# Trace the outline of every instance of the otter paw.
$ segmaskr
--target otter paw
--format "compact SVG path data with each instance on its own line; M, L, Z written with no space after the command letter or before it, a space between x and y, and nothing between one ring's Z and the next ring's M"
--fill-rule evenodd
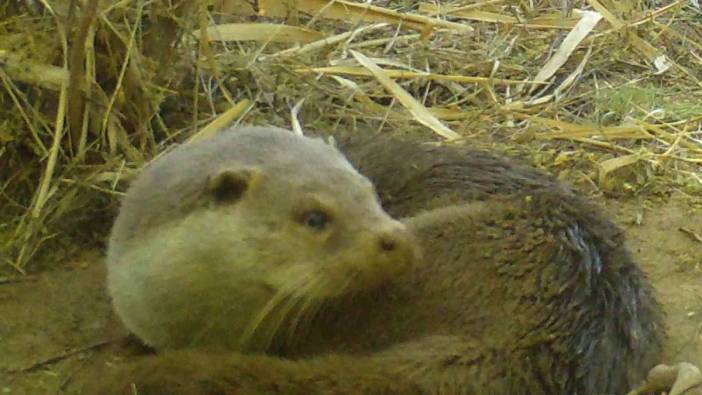
M702 374L697 366L687 362L682 362L672 366L660 364L650 370L644 383L634 390L628 393L628 395L635 395L647 393L656 393L665 392L669 395L702 395Z

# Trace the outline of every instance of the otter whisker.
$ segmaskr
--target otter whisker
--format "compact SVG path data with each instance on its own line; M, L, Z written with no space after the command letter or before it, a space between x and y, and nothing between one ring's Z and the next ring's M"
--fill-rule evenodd
M265 348L269 348L273 339L277 334L281 328L284 321L291 316L291 312L295 311L303 299L295 293L291 293L285 302L281 304L279 309L276 309L277 314L270 313L271 319L272 320L269 325L266 326L265 334L262 334L263 338L263 345Z
M304 311L302 313L310 320L314 320L319 314L328 304L329 299L323 296L326 294L324 290L324 286L321 281L316 281L308 292L307 298L310 302L306 303ZM341 289L348 287L348 284L344 284Z
M291 321L289 330L288 331L288 342L290 342L295 336L301 321L307 314L308 310L310 310L313 303L315 303L315 300L309 297L305 297L301 299L301 304L300 309L297 310L295 315Z
M291 342L298 329L301 320L306 316L312 317L314 315L308 314L313 311L317 311L318 307L323 303L323 299L316 297L315 290L320 287L320 283L319 279L313 279L307 286L305 290L299 293L301 302L302 302L300 309L296 312L295 316L292 320L288 333L288 343Z
M279 305L287 300L290 296L290 292L288 292L284 289L281 289L273 295L273 297L268 301L257 315L249 323L246 330L241 334L240 345L242 348L246 345L250 345L253 337L259 329L261 325Z
M292 283L286 284L286 287L278 290L249 324L241 338L240 343L243 346L251 342L254 336L259 332L264 321L273 319L276 311L278 310L278 319L273 321L269 327L266 334L263 334L263 347L268 347L270 342L277 332L282 321L288 314L294 306L299 300L299 295L305 295L313 285L315 280L303 277Z
M274 322L267 326L268 330L264 338L264 344L268 347L274 338L280 331L283 322L287 319L291 326L286 332L288 333L287 337L287 341L291 340L292 332L298 326L300 318L304 315L304 311L313 303L318 303L320 299L311 297L316 292L313 290L320 288L320 279L312 275L300 280L305 284L296 288L292 288L289 292L289 297L286 303L279 309Z

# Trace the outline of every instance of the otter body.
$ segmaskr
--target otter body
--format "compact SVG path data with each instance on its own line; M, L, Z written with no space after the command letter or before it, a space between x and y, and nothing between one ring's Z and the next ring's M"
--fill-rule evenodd
M385 213L368 181L335 149L321 142L274 128L234 129L194 147L184 146L153 163L130 189L114 229L108 255L109 283L116 310L129 329L147 343L162 349L195 347L150 357L109 373L100 390L127 389L133 383L147 393L318 393L587 394L625 392L641 379L660 357L661 315L647 281L624 248L622 233L593 207L548 176L488 155L447 147L429 147L397 140L339 139L340 150L376 184L385 210L404 219L398 222ZM401 165L393 165L393 146L404 152ZM220 350L216 353L198 351L204 347ZM319 229L320 212L326 225Z
M590 382L584 387L555 387L552 393L578 393L621 392L641 377L646 368L659 357L664 327L660 307L645 276L626 250L624 233L603 215L601 210L575 191L544 172L480 150L465 146L436 145L382 135L361 132L334 136L338 147L358 170L373 181L382 199L384 208L393 216L404 217L425 213L440 212L453 205L489 201L492 208L487 216L469 216L443 223L460 223L454 228L464 231L463 237L437 230L443 236L431 238L433 246L426 251L442 262L447 251L455 251L458 240L467 240L460 253L463 262L471 265L467 272L474 276L492 266L493 273L483 272L488 285L479 280L469 292L476 310L467 316L477 317L491 309L499 285L506 287L502 301L516 302L515 317L523 313L532 318L542 315L543 323L533 326L534 334L557 333L556 326L572 335L567 345L554 342L551 347L569 350L571 366L583 382ZM490 251L495 255L482 263L469 251L471 244L477 250ZM524 262L519 277L505 276L518 261ZM470 221L461 223L468 218L472 221L487 221L470 233ZM492 336L506 328L502 322L492 327ZM549 288L558 290L553 298L546 297ZM538 299L530 313L528 301ZM514 340L510 344L515 347L520 341ZM480 288L487 290L481 297ZM427 241L427 234L419 238Z

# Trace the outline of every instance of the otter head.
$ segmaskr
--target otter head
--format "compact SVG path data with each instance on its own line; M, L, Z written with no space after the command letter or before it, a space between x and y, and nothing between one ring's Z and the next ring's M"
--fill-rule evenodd
M265 350L275 335L292 331L302 317L326 301L341 298L372 289L393 279L411 267L417 256L416 244L403 224L390 217L381 207L372 184L355 170L338 151L320 140L297 136L284 130L269 128L244 128L226 132L205 142L173 151L149 167L129 190L112 236L108 258L110 287L116 309L129 328L152 345L174 346L206 344L238 349Z

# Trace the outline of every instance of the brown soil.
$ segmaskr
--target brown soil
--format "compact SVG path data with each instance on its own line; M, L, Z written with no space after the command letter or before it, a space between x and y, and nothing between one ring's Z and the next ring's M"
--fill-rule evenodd
M0 277L0 390L0 394L58 394L88 364L108 363L124 352L119 343L110 340L123 338L126 333L111 312L104 287L104 269L99 252L90 252L77 261L66 263L61 269L26 277ZM667 360L662 362L672 363L685 360L699 365L702 361L702 241L696 239L695 235L702 235L702 212L691 207L689 199L674 198L662 203L641 202L634 200L601 200L612 217L628 232L630 249L654 283L667 314L669 337L666 344Z

